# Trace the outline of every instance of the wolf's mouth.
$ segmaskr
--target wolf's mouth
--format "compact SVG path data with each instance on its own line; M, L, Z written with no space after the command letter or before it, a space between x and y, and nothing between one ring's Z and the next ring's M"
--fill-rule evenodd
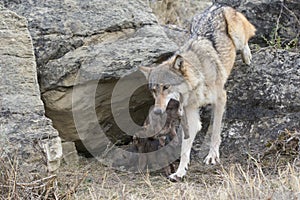
M177 101L180 102L180 94L176 92L175 92L168 94L167 99L168 97L168 102L172 99Z

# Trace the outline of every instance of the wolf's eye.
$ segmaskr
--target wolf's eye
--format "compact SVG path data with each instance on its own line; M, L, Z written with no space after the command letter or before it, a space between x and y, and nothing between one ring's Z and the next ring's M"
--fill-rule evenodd
M170 86L171 85L164 85L163 88L163 90L167 90Z

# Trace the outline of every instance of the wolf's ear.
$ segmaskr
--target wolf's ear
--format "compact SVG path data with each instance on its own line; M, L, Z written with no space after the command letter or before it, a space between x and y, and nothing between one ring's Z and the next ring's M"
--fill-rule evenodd
M184 66L184 60L182 56L178 55L176 55L173 65L173 68L182 72L185 71Z
M145 76L147 80L149 78L149 74L151 73L152 68L148 67L140 66L139 69Z

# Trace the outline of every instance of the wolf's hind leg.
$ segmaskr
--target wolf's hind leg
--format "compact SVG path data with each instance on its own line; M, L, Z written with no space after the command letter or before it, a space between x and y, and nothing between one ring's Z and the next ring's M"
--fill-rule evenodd
M248 65L252 64L251 63L252 57L251 51L248 45L248 42L244 47L241 52L242 54L242 56L243 62L247 64Z

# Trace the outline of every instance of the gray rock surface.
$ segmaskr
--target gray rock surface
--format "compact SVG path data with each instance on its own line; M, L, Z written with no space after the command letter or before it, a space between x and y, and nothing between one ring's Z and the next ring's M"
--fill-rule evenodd
M64 162L68 165L71 166L75 166L79 164L79 160L78 151L77 153L76 147L74 142L64 142L63 144L62 142L63 158Z
M57 132L52 126L52 121L45 117L44 105L40 97L39 85L38 85L35 59L32 41L27 26L27 20L19 15L4 8L0 5L0 73L0 142L1 152L0 156L12 156L17 155L19 160L20 167L25 167L32 171L41 169L36 167L43 161L47 161L48 171L55 171L59 166L62 152L60 139Z
M254 155L262 155L262 150L266 148L267 143L279 137L279 134L286 131L300 131L300 63L300 54L283 50L268 48L255 53L253 57L253 65L248 67L238 62L237 67L232 74L232 79L228 82L229 98L227 106L226 122L224 134L224 144L223 148L228 149L227 153L235 155L238 161L240 156L234 151L238 150L243 156L248 152Z
M227 105L227 119L229 123L233 120L237 122L242 122L242 132L252 135L259 134L262 141L265 138L275 138L280 131L299 129L300 127L300 67L300 54L278 49L267 48L255 53L253 57L253 65L248 67L238 62L237 67L233 72L227 86L229 102Z
M248 153L255 155L260 155L268 142L277 138L279 134L287 130L290 131L300 130L300 124L300 54L283 50L271 48L264 48L253 54L253 60L251 66L244 65L241 60L237 61L228 81L226 87L228 96L225 116L224 121L224 128L222 134L223 138L221 150L223 157L231 158L231 160L240 162L242 157L246 158ZM207 145L209 141L209 137L204 137L210 118L209 112L203 112L204 129L196 142L195 149L199 152L200 157L204 157L207 149ZM205 138L203 143L203 137Z
M22 15L28 19L29 29L33 39L38 68L38 76L47 116L53 120L54 127L58 129L63 141L75 141L78 150L84 150L83 144L91 151L96 151L100 148L106 147L103 131L114 143L120 140L124 141L124 135L116 123L112 115L111 104L111 96L115 85L120 78L137 70L139 65L150 65L167 57L177 49L177 45L170 40L159 25L151 10L144 1L137 0L123 1L119 0L105 1L94 0L88 1L73 0L47 1L38 0L32 1L10 1L2 0L5 6ZM130 112L135 121L142 124L152 100L145 84L142 89L137 90L130 99ZM125 109L122 103L127 99L119 94L114 100L117 113ZM73 116L73 111L81 115L84 120L77 120L77 126ZM138 73L131 78L146 82L143 76ZM121 123L128 124L128 119L124 118ZM125 136L125 142L129 140L131 137ZM76 85L76 95L72 90Z

